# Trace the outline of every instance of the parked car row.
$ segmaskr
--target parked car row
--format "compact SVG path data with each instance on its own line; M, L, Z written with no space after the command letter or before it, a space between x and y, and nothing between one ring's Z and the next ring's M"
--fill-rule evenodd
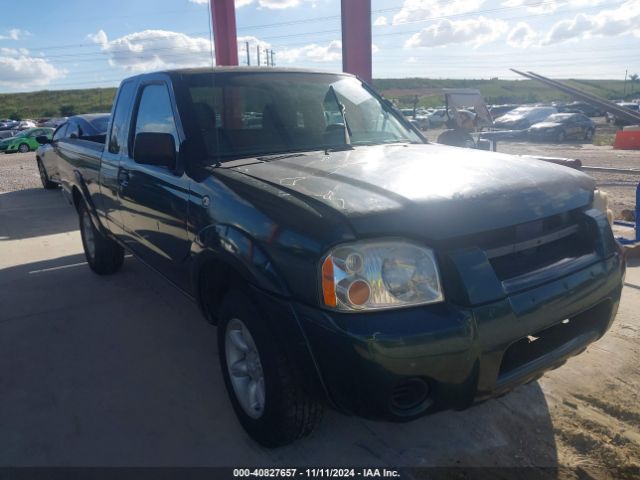
M36 138L40 136L51 138L53 132L53 128L31 128L22 131L13 136L0 141L0 152L9 153L15 153L17 152L24 153L35 150L40 146Z
M607 123L612 123L617 126L624 126L631 124L625 120L618 118L614 114L607 112L606 119ZM636 112L640 111L640 103L630 102L621 102L617 104L620 106Z

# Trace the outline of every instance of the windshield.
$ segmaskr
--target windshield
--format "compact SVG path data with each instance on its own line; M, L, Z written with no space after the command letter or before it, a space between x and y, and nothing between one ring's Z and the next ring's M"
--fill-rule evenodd
M25 130L16 135L16 137L25 137L29 135L33 130L34 129L27 129L29 130Z
M421 138L402 123L391 109L367 90L355 78L333 74L317 74L298 72L240 73L206 73L185 76L190 115L183 115L183 120L191 136L199 137L207 157L216 161L251 156L257 156L305 150L343 148L348 144L353 146L403 142L423 143Z

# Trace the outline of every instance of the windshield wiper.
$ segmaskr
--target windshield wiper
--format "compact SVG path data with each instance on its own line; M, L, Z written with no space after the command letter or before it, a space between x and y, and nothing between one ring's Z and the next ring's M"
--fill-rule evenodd
M336 92L332 84L329 89L338 107L343 120L344 130L344 137L345 145L351 145L351 140L350 138L351 134L351 130L349 127L346 115L346 109L344 105L340 102Z

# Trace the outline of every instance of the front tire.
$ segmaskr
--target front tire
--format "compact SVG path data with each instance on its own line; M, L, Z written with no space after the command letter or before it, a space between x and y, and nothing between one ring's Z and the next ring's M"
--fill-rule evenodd
M81 199L78 209L81 235L85 256L90 268L96 273L100 275L106 275L116 273L121 267L124 260L124 249L112 239L105 236L98 230L94 226L87 208Z
M26 153L30 151L30 148L28 144L23 143L19 145L18 150L21 153Z
M228 394L238 419L247 433L261 445L272 448L288 444L311 433L322 418L323 406L300 386L296 380L295 364L287 359L260 311L242 291L234 290L226 294L220 307L218 330L218 349L222 371Z
M41 181L44 189L50 190L55 189L59 186L57 183L50 181L47 173L45 168L40 159L38 159L37 164Z

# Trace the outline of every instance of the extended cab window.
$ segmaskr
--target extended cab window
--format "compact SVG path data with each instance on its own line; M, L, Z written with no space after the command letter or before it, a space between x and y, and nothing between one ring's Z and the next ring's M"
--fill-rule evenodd
M151 133L169 133L173 135L177 149L179 145L179 140L175 124L175 120L167 87L163 84L152 84L144 87L140 100L135 123L134 139L137 134L146 132Z
M116 106L109 139L108 150L111 154L116 154L120 153L126 142L127 125L128 117L130 111L131 105L135 91L135 84L131 81L121 84L116 102ZM107 130L105 125L104 131Z

